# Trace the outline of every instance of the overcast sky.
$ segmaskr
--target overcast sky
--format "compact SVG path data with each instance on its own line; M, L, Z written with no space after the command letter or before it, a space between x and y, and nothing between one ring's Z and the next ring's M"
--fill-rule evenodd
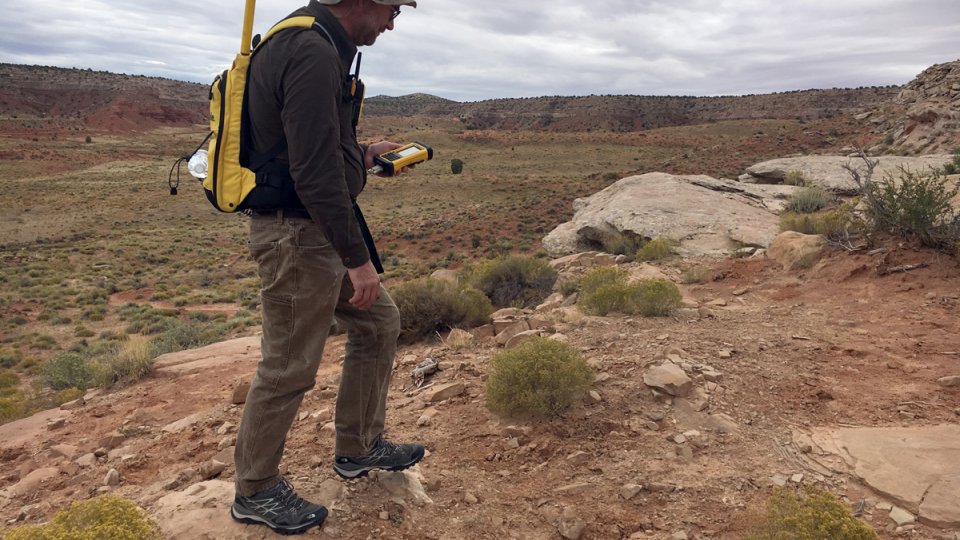
M370 95L422 92L460 101L551 95L625 94L650 95L727 95L821 88L905 84L930 65L960 59L960 0L605 0L536 2L532 0L420 0L418 9L404 8L394 31L383 35L374 47L365 48L361 74ZM243 0L3 0L0 24L0 62L84 68L209 83L213 74L227 67L239 48L243 11ZM253 31L260 32L302 4L297 1L259 0Z

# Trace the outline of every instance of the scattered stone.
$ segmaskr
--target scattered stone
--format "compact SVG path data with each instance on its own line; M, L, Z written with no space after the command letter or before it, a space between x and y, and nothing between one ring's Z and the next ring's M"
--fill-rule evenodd
M379 514L379 519L384 520L382 521L387 521L391 518L389 512L385 511L380 511Z
M212 459L201 464L199 468L200 477L204 480L209 480L218 476L226 469L226 464L222 462Z
M651 368L643 375L643 380L646 385L663 391L672 396L684 397L690 392L693 386L693 382L679 366L669 362Z
M689 538L686 532L684 531L678 531L680 532L676 532L671 535L671 540L689 540Z
M433 403L452 398L463 394L466 390L466 385L461 382L455 382L436 387L426 394L426 401Z
M673 435L672 440L677 444L682 444L686 443L687 439L686 438L683 434L678 434L674 436Z
M487 324L473 329L471 332L476 339L480 340L495 337L496 333L494 324Z
M596 404L602 402L603 400L602 396L597 391L593 390L591 390L588 395L588 399L594 404Z
M638 484L628 483L623 485L620 491L620 494L623 499L628 500L632 499L635 496L641 491L643 490L643 486Z
M115 469L110 469L107 473L103 481L103 485L108 486L116 486L120 484L120 476L119 472Z
M582 494L594 488L593 484L584 482L580 482L559 487L553 490L554 493L560 495L564 494L571 495Z
M88 453L79 457L76 461L77 465L83 468L87 468L91 467L96 464L96 456L92 453Z
M431 425L434 417L438 413L437 409L431 407L423 411L423 412L416 422L417 426L423 427Z
M104 448L110 450L117 448L123 444L126 440L126 437L122 434L116 431L100 440L99 446Z
M592 456L588 453L583 451L576 451L566 457L567 461L574 465L583 465L589 462Z
M80 396L80 398L64 403L60 405L60 410L74 410L78 409L83 406L86 402L84 398Z
M66 424L66 420L62 417L58 417L47 422L46 426L48 430L56 430L62 428Z
M231 403L237 405L245 403L251 384L251 380L248 378L240 378L235 381L231 397Z
M899 526L903 526L915 522L916 518L913 514L899 507L893 507L888 516Z
M718 383L722 381L723 376L721 372L713 370L708 369L701 372L706 380L714 383Z
M522 331L512 336L503 343L504 348L509 349L514 348L532 339L541 335L541 330L525 330L527 331Z
M937 381L938 384L943 387L956 387L960 386L960 376L947 376L939 379Z
M790 481L795 484L799 484L803 482L804 476L802 473L798 473L796 474L795 474L790 477Z
M891 503L885 502L878 502L875 507L877 510L884 511L889 511L893 509L893 505Z
M72 460L77 457L80 451L78 447L67 444L59 444L50 447L50 451L53 457L58 457Z
M785 487L788 481L788 477L782 474L774 474L770 479L775 486L781 487Z
M715 299L706 303L708 306L717 307L724 307L728 305L725 299L719 298L721 299Z
M733 351L729 349L722 349L718 351L718 357L724 359L728 359L732 357L733 353Z
M579 540L583 535L586 529L586 523L581 519L575 518L573 519L562 519L557 529L565 540Z
M694 457L693 449L688 445L684 444L676 448L676 455L682 462L689 463L693 461Z
M651 411L646 413L647 418L653 421L658 422L662 421L666 418L666 413L659 411Z
M746 287L738 289L737 289L732 292L733 296L741 296L745 294L750 291L750 287Z
M515 437L519 438L529 436L532 432L532 428L525 426L522 427L513 425L508 425L503 428L502 434L507 437Z
M479 503L479 498L470 492L466 492L464 496L464 501L468 504L475 504Z

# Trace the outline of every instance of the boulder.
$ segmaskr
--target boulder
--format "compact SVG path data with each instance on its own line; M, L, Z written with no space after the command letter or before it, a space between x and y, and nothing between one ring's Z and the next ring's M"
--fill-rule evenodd
M787 269L796 270L808 268L818 261L826 245L826 239L820 235L809 235L791 231L785 231L776 237L767 251L767 255Z
M743 245L767 247L779 231L779 219L770 208L779 206L776 197L789 191L780 186L759 186L716 179L701 175L678 176L665 173L649 173L628 177L589 197L574 202L575 215L572 220L558 226L543 239L543 246L553 258L603 248L603 240L617 234L626 234L648 238L665 237L681 241L679 251L688 255L708 254L717 255L726 254Z
M847 164L855 167L863 164L862 159L844 156L800 156L802 157L780 158L759 163L746 168L746 174L740 177L741 182L752 182L764 184L782 184L787 174L792 171L800 171L807 182L811 185L816 185L839 195L850 196L858 194L857 186L843 166ZM874 180L881 180L888 174L896 176L899 167L920 171L924 171L930 168L940 169L951 160L952 156L944 154L911 157L903 156L889 156L869 157L879 161L873 175Z

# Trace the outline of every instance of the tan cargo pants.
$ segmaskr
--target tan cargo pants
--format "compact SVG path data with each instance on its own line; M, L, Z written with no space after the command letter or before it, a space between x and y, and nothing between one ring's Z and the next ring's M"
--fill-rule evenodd
M334 317L347 332L346 352L336 405L336 455L354 457L365 454L384 430L386 399L400 327L398 310L383 286L378 299L370 309L360 310L347 303L354 291L341 260L320 228L309 219L278 214L256 215L251 218L249 249L257 264L262 286L261 292L263 318L262 357L248 395L239 429L235 454L237 493L248 497L276 482L286 437L306 391L313 387L326 340Z

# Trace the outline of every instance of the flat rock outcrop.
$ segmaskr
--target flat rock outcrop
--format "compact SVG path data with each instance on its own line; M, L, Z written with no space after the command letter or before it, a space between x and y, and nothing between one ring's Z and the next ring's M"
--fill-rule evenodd
M575 214L572 220L558 226L543 239L543 246L553 258L584 251L602 249L604 239L617 234L629 234L646 238L666 237L680 241L680 250L688 254L725 254L745 245L766 247L779 232L778 219L774 212L780 208L785 197L794 190L794 186L769 186L746 184L699 175L679 176L658 172L624 178L592 196L574 201Z
M819 186L840 195L849 196L858 194L857 186L843 166L848 164L855 167L864 165L862 159L848 156L803 156L769 160L748 167L745 174L739 177L740 181L746 183L771 184L783 184L786 174L799 170L807 184ZM904 156L886 156L872 157L868 159L880 161L872 176L876 180L882 179L888 174L896 177L899 166L914 171L925 171L931 168L940 169L953 158L949 154L910 157Z

